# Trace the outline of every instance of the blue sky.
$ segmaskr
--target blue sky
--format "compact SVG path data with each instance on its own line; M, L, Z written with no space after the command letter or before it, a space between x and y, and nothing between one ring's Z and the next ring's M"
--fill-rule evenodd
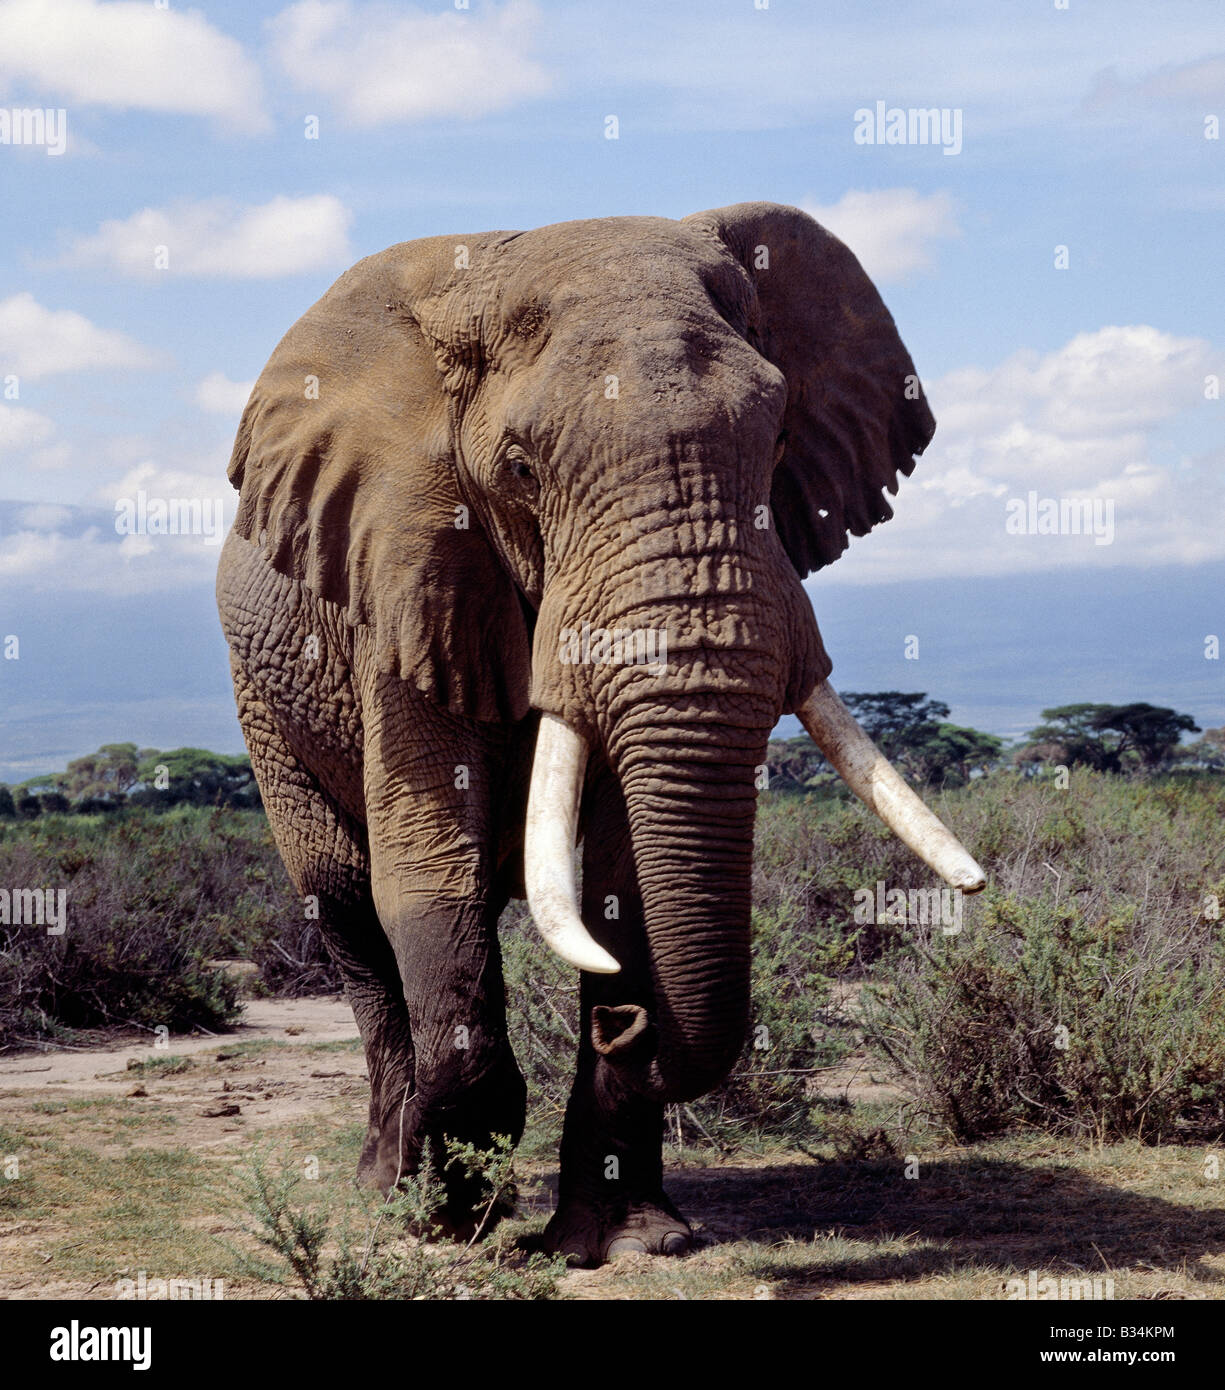
M115 501L136 495L224 499L226 524L234 513L224 468L245 393L282 332L354 260L400 239L632 212L675 216L746 199L801 204L850 244L880 286L922 375L940 425L935 440L895 502L896 517L808 583L843 689L923 689L951 704L954 718L1009 735L1031 726L1043 706L1073 700L1150 700L1225 723L1223 662L1205 659L1206 638L1225 634L1225 404L1210 384L1225 377L1225 140L1225 34L1216 2L1110 0L851 4L753 0L371 4L351 0L157 7L145 0L0 0L0 107L67 112L66 150L0 141L0 638L18 637L17 660L1 660L0 778L21 779L110 740L241 748L210 591L218 547L201 536L117 535ZM857 112L877 105L958 112L961 146L856 143ZM1044 499L1096 503L1110 536L1009 533L1008 503Z

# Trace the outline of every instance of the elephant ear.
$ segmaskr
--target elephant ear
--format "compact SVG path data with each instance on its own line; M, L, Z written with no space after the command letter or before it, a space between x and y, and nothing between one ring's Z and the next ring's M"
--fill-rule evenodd
M343 610L347 623L368 628L379 671L397 674L426 697L457 714L484 720L519 719L528 711L530 640L518 591L461 493L453 443L452 398L478 365L473 324L456 285L475 271L455 272L456 239L432 238L395 246L354 266L287 332L256 383L240 424L228 476L241 493L234 531L263 548L272 567ZM465 238L466 253L474 257L507 234Z
M767 203L750 203L694 214L683 221L718 238L748 272L756 291L756 309L749 323L748 339L788 380L784 451L774 474L771 503L780 539L801 577L839 558L852 536L861 536L894 514L882 491L896 494L899 474L909 475L936 428L911 359L880 296L850 249L801 210Z

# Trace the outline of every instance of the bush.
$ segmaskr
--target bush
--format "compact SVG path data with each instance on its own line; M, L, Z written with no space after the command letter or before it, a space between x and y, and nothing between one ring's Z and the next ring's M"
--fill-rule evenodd
M762 911L794 913L797 950L821 953L836 945L847 948L846 958L838 961L839 971L854 967L862 970L894 948L904 936L905 928L882 922L854 923L855 894L858 889L874 889L878 881L891 886L917 886L940 881L862 804L845 796L832 799L772 792L759 800L754 867L753 901ZM965 811L975 806L975 792L926 796L930 804L960 833L965 833Z
M252 934L252 958L259 967L261 981L268 991L277 995L296 996L342 992L344 979L327 950L318 922L303 916L300 900L294 899L298 913L263 936Z
M54 816L0 828L0 888L66 891L67 920L64 935L50 936L38 925L0 924L0 1046L57 1036L67 1029L165 1026L175 1031L225 1026L238 1012L235 982L210 962L221 956L253 957L301 914L261 814L183 808L160 815L128 809L95 818Z
M869 1041L896 1066L926 1111L960 1141L977 1140L1021 1125L1088 1135L1097 1142L1134 1137L1155 1141L1219 1135L1225 1130L1225 954L1215 932L1189 922L1179 934L1154 931L1132 907L1110 916L1089 915L1077 905L1020 900L995 893L976 931L962 936L924 935L878 973L867 993L866 1029Z
M871 1028L876 1048L897 1066L924 1110L962 1140L1026 1124L1061 1131L1154 1137L1219 1131L1225 1121L1218 1077L1225 1075L1225 1019L1219 918L1225 899L1219 844L1225 809L1225 783L1219 777L1124 780L1078 769L1068 785L1001 772L931 802L984 866L993 891L964 901L961 934L853 920L854 890L882 881L891 888L934 884L934 877L860 807L771 795L761 798L754 895L762 913L790 900L798 905L799 950L817 959L839 940L855 953L850 972L876 982ZM1067 1049L1054 1044L1060 1024L1069 1030Z

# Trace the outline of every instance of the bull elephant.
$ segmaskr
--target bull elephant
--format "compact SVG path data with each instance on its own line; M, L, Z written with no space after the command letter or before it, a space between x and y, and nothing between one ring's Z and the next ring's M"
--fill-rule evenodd
M241 499L220 563L218 595L242 727L277 844L297 891L317 902L324 938L343 975L368 1059L371 1101L358 1178L387 1191L418 1165L424 1145L522 1135L526 1090L508 1041L496 921L511 896L524 896L546 943L581 972L581 1039L561 1147L558 1203L546 1245L588 1265L630 1250L676 1255L690 1248L691 1229L662 1190L663 1107L704 1094L729 1072L749 1027L750 885L756 782L778 716L795 711L845 780L930 867L967 892L983 885L980 868L882 758L826 681L832 668L800 581L892 514L886 498L929 441L935 424L893 320L851 251L797 208L748 203L683 218L626 217L402 243L356 264L287 332L258 379L242 418L228 474ZM472 1185L449 1173L444 1220L457 1232L473 1219ZM573 849L583 835L582 903L576 900Z

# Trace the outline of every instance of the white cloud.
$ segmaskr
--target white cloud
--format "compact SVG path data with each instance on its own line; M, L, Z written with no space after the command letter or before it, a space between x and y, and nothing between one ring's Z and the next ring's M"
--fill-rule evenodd
M51 504L32 504L20 509L15 529L0 536L0 584L19 583L24 591L87 591L109 596L164 593L171 589L197 588L210 582L216 570L220 544L236 510L237 497L226 481L223 461L201 460L197 466L161 467L147 461L129 468L116 481L97 485L87 500L89 511ZM158 534L152 525L126 534L115 525L123 514L118 503L140 515L140 493L144 494L144 517L153 516L156 503L200 502L200 508L175 510L173 514L201 523L189 534ZM100 511L109 519L101 524L90 524Z
M1148 430L1175 413L1203 400L1205 377L1212 369L1213 354L1204 340L1174 337L1148 325L1105 327L1095 332L1078 334L1057 351L1042 355L1022 351L990 370L968 369L951 372L933 389L949 399L940 416L943 433L983 432L1020 421L1067 441L1094 441Z
M0 301L0 376L12 373L25 378L36 379L53 374L100 368L104 369L151 366L154 361L152 355L138 343L121 333L98 328L82 315L69 310L50 310L39 304L29 292L23 292Z
M0 536L0 585L19 584L22 592L84 591L109 596L163 594L172 589L200 587L216 569L218 549L195 536L118 536L112 529L93 526L78 534L68 535L62 531L26 528Z
M935 439L893 501L895 519L860 541L818 583L890 581L907 577L919 564L927 577L1007 574L1084 565L1159 565L1225 558L1225 533L1218 521L1225 508L1225 460L1220 451L1196 453L1175 442L1196 429L1193 412L1219 410L1221 403L1205 401L1205 377L1222 373L1222 354L1205 340L1177 337L1147 325L1111 326L1078 335L1050 353L1017 352L992 368L961 368L927 384L938 426ZM1095 499L1113 510L1112 542L1096 545L1092 536L1009 534L1005 527L1009 500L1027 499L1031 490L1040 499Z
M215 29L199 11L156 7L148 0L101 4L94 0L8 0L0 6L0 85L37 96L46 93L84 104L215 117L233 129L259 132L268 128L258 70L239 42Z
M152 278L159 274L245 279L287 276L333 266L353 259L347 236L352 213L333 195L313 195L295 198L280 195L261 205L241 206L221 198L141 210L125 220L105 221L96 233L75 239L61 263L73 266L101 266L133 277ZM158 248L165 248L166 270L157 269Z
M224 504L224 510L232 514L236 509L238 494L228 485L225 462L219 462L215 470L203 473L189 469L163 467L145 460L131 468L115 482L99 485L94 494L94 501L111 509L118 498L133 498L142 490L151 497L217 501Z
M912 188L897 188L872 191L849 190L835 205L821 205L810 199L801 204L804 210L850 247L874 282L902 281L930 268L934 244L961 235L952 198L942 191L925 196Z
M34 450L27 455L26 461L30 468L41 472L66 469L75 461L76 453L68 441L60 441L43 448Z
M54 431L54 426L48 418L29 409L0 403L0 449L24 449L45 442Z
M198 384L195 394L196 404L205 412L229 415L241 415L255 382L249 381L232 381L218 370L210 373Z
M269 21L268 28L277 59L292 82L301 89L330 99L348 123L360 127L441 117L476 118L548 91L550 77L530 53L541 19L535 5L514 0L499 7L483 5L479 12L433 11L400 5L351 3L347 0L300 0Z

